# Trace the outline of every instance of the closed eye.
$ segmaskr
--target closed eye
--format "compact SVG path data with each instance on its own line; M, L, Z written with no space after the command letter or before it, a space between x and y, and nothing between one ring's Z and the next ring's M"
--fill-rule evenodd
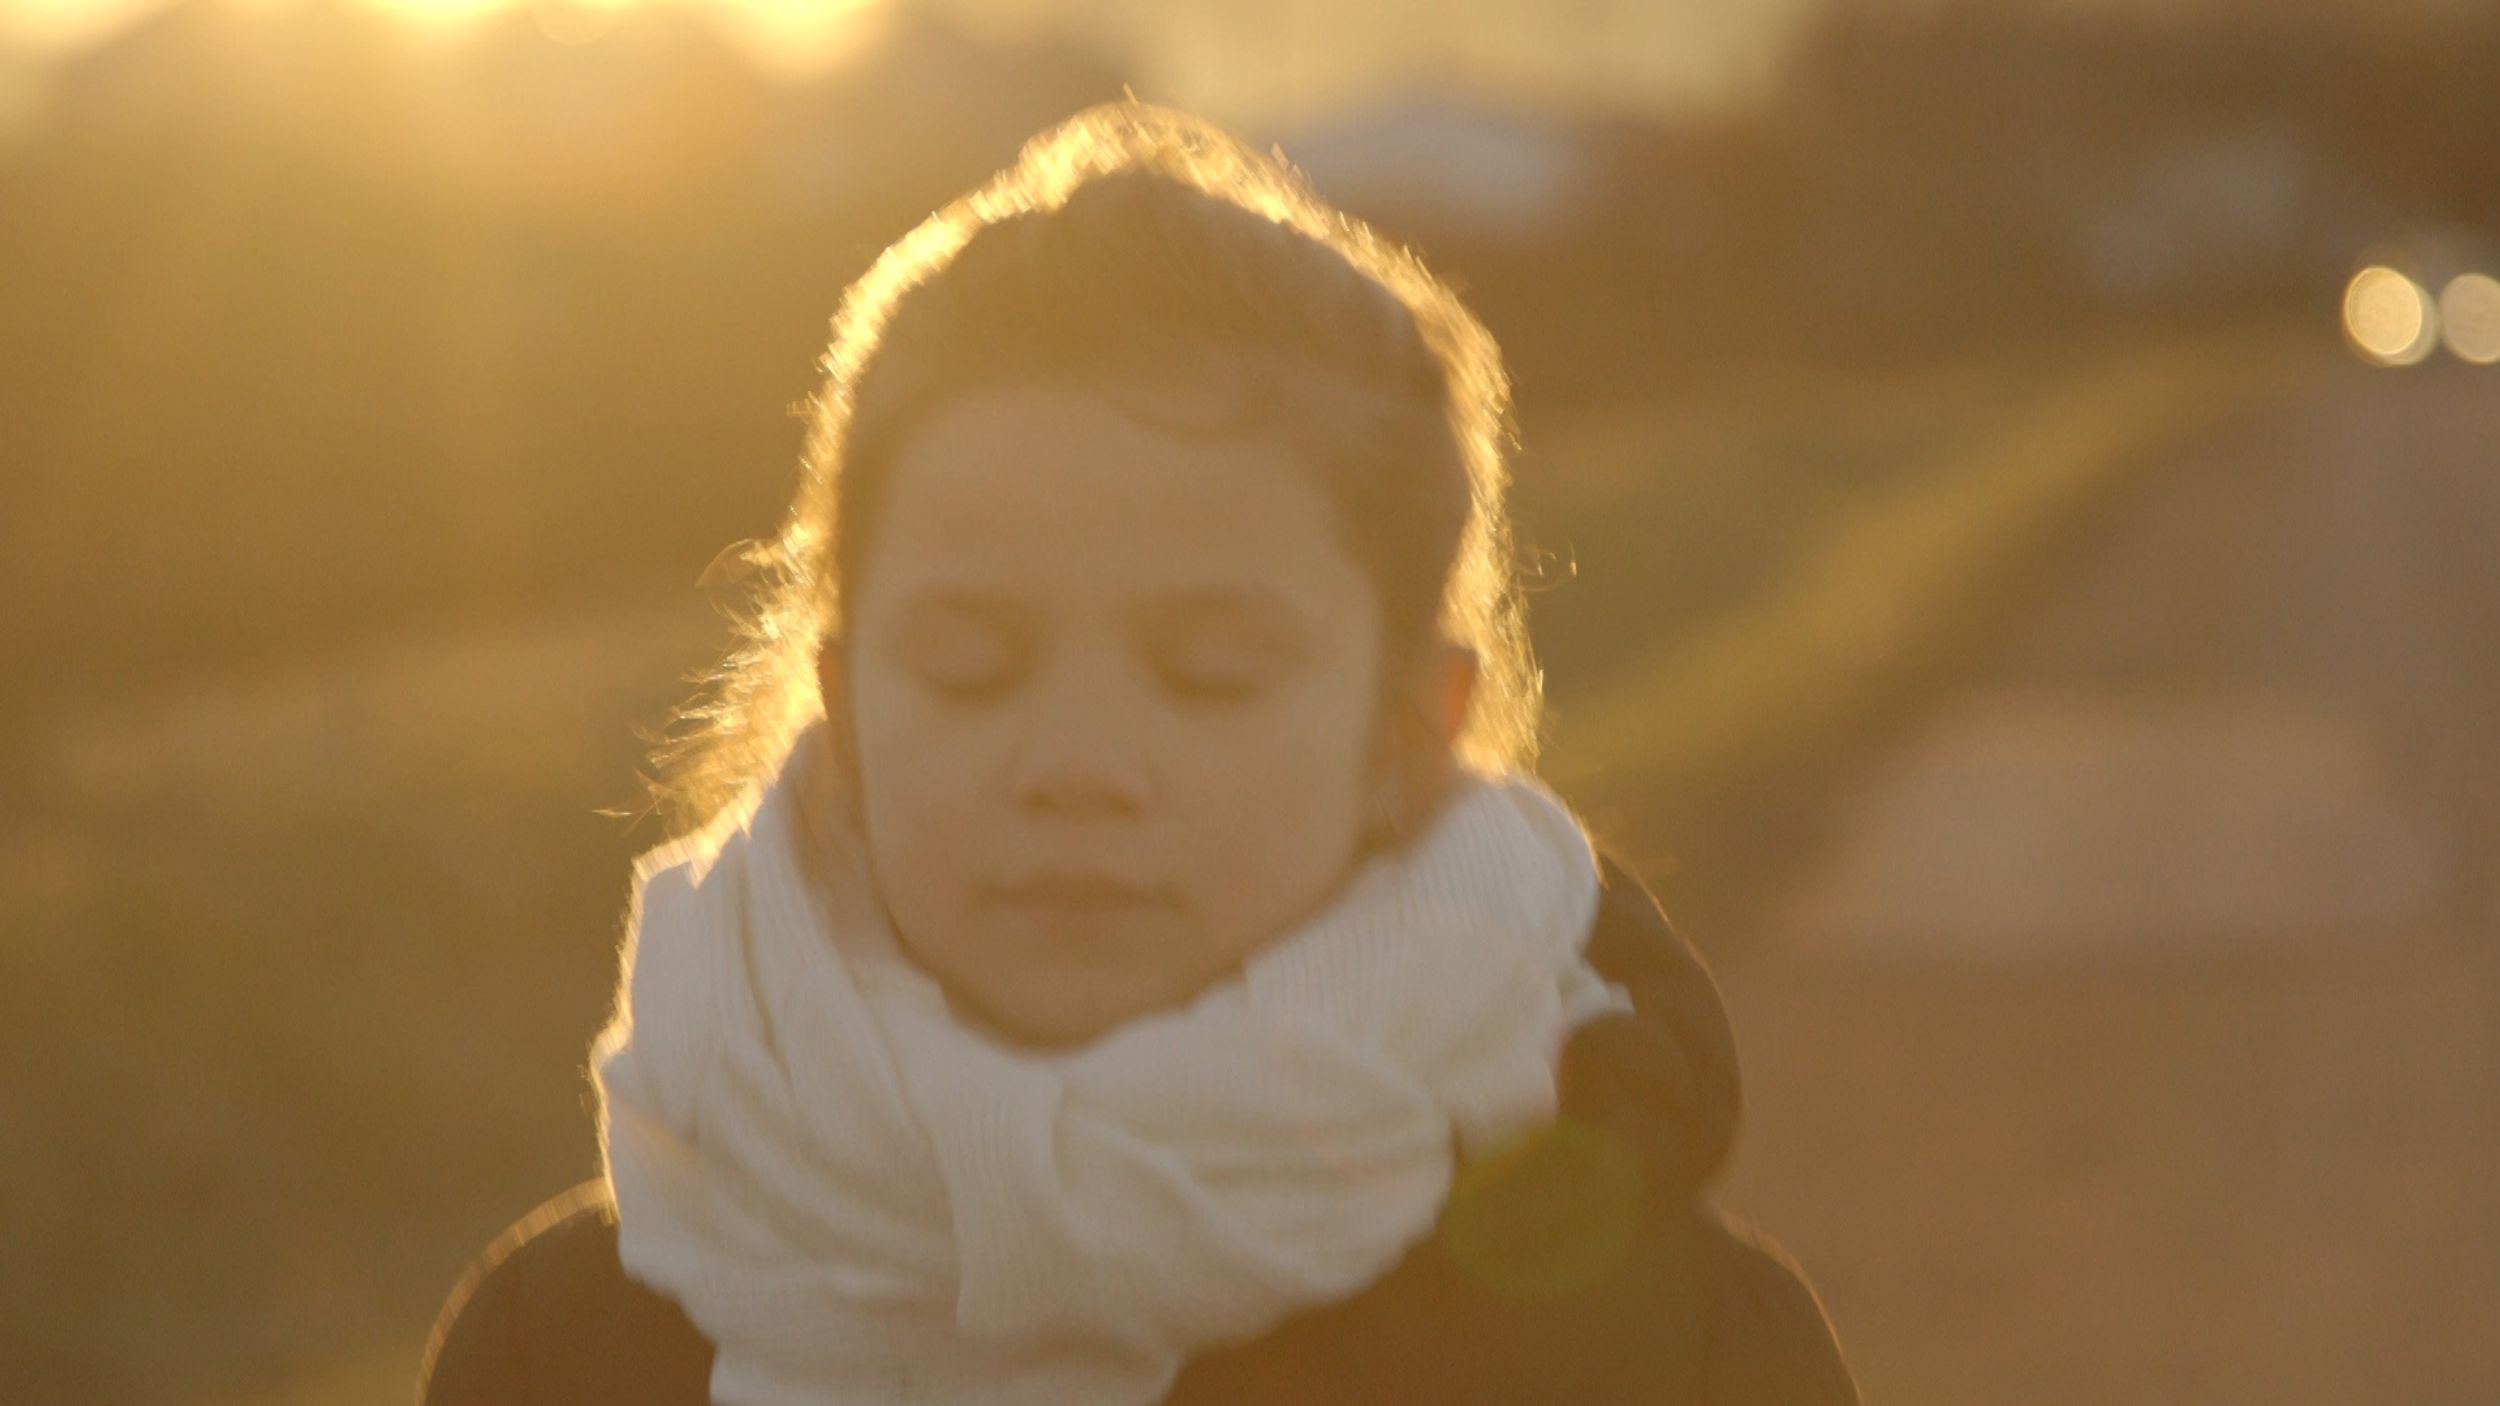
M1175 695L1192 702L1221 703L1245 701L1270 687L1289 665L1295 653L1292 642L1274 630L1228 622L1202 622L1175 632L1152 648L1153 668L1162 685Z
M1200 662L1190 663L1165 663L1158 665L1156 672L1166 688L1185 699L1203 702L1232 702L1244 700L1262 690L1267 683L1266 670Z
M923 670L921 676L924 685L937 694L957 702L979 702L1004 695L1012 684L1018 670L986 667L981 669Z
M954 701L977 701L1003 694L1027 668L1030 650L1020 630L989 613L939 605L911 612L895 638L895 651L908 672L934 693Z

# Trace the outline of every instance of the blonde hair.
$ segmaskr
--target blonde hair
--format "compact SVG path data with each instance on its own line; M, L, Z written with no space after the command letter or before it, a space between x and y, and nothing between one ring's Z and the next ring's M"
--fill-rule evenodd
M1264 156L1200 117L1133 100L1097 105L1028 141L1015 162L896 241L843 296L803 452L803 480L778 535L727 556L747 584L731 649L654 740L652 798L671 834L702 826L780 764L795 736L824 710L814 670L817 647L841 629L843 599L855 583L886 461L932 404L1008 378L1097 373L1106 381L1229 388L1235 409L1218 432L1236 432L1249 415L1304 449L1337 500L1348 544L1382 594L1385 648L1394 666L1435 634L1475 650L1479 676L1459 752L1484 769L1529 769L1541 739L1541 678L1530 651L1505 499L1512 428L1508 375L1491 334L1417 258L1316 196L1280 153Z

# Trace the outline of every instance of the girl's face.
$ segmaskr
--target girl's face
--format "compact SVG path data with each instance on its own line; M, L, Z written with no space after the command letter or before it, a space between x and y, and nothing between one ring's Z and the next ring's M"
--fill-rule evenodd
M937 412L897 455L849 607L850 633L824 662L827 709L849 733L871 866L902 943L970 1015L1015 1040L1050 1046L1084 1041L1132 1017L1183 1002L1330 899L1354 866L1368 803L1381 776L1373 744L1381 709L1380 622L1374 589L1336 534L1333 505L1284 446L1268 438L1179 439L1078 387L1031 383L963 397Z

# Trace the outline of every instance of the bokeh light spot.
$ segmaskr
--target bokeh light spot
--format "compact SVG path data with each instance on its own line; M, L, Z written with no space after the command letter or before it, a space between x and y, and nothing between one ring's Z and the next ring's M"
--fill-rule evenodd
M2467 273L2450 280L2438 299L2438 314L2443 338L2452 354L2463 360L2480 365L2500 364L2500 279L2484 273Z
M2428 293L2405 274L2384 266L2373 266L2358 272L2347 287L2343 312L2345 332L2359 354L2379 365L2408 366L2421 362L2438 342L2437 313Z

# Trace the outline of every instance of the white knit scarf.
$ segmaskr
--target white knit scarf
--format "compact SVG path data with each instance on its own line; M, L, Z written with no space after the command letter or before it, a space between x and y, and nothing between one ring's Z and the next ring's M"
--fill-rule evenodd
M1430 1231L1455 1174L1455 1160L1551 1118L1559 1045L1577 1023L1629 1002L1584 961L1598 887L1593 855L1572 813L1532 777L1472 772L1405 851L1371 856L1333 902L1183 1006L1136 1019L1075 1050L1042 1052L1004 1045L956 1017L937 983L901 955L869 882L862 847L823 799L833 776L819 719L766 786L706 832L637 861L618 1013L592 1049L602 1145L626 1273L675 1300L716 1347L712 1399L733 1406L1013 1403L1017 1406L1138 1406L1161 1398L1189 1356L1266 1332L1296 1310L1343 1298L1380 1276Z

